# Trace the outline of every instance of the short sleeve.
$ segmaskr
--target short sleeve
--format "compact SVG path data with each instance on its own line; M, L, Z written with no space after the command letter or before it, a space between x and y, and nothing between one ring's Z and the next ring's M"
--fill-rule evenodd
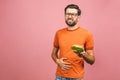
M56 32L54 39L53 46L57 48L59 48L59 43L58 36L58 32Z
M92 33L88 32L88 35L86 39L85 46L85 50L92 50L94 47L94 42Z

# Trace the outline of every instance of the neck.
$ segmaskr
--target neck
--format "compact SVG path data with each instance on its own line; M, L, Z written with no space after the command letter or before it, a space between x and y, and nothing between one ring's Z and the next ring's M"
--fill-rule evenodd
M71 27L69 26L68 25L68 30L74 30L78 28L78 25L76 25Z

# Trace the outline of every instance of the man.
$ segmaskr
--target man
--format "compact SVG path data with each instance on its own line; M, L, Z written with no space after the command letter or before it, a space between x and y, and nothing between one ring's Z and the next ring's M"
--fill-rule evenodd
M93 39L92 35L88 30L84 29L77 24L80 17L81 11L78 6L74 4L69 4L71 5L66 6L65 11L65 21L67 25L67 28L62 29L57 31L55 36L54 43L54 48L53 48L51 56L54 61L57 65L56 78L56 80L83 80L84 74L84 59L87 63L92 64L93 64L95 60L94 55L93 46L94 48L93 43ZM77 52L71 49L71 45L72 47L73 45L77 45L77 46L82 48L83 49L85 50L82 52ZM59 51L59 55L58 53Z

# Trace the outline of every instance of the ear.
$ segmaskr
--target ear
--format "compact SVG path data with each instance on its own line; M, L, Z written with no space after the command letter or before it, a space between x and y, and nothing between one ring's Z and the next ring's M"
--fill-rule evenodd
M80 17L79 15L77 18L78 22L80 18Z

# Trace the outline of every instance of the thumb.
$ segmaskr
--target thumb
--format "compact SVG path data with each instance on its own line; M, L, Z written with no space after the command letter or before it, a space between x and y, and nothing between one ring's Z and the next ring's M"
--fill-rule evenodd
M66 57L62 57L61 59L62 61L68 59Z

